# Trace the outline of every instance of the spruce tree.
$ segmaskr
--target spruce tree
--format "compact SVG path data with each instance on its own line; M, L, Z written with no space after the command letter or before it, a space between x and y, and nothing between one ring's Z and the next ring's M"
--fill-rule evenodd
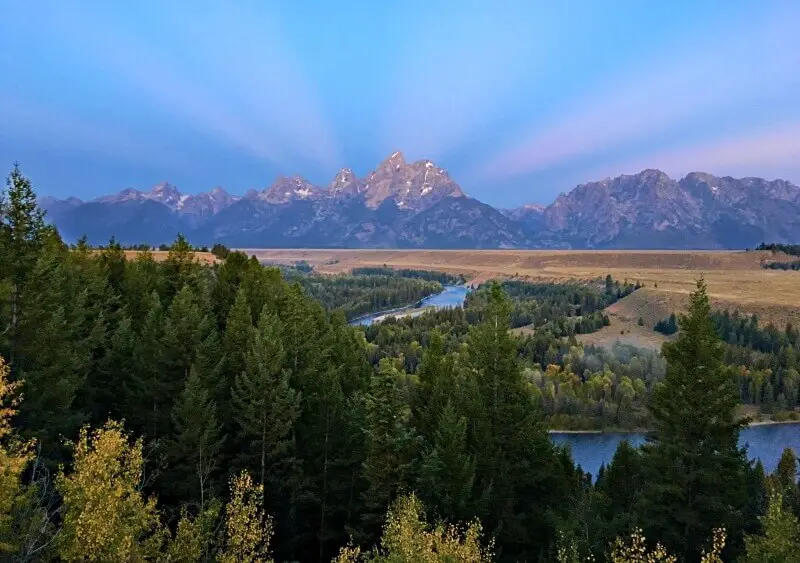
M135 353L135 362L136 374L129 386L130 397L129 404L131 426L137 434L143 434L153 441L161 436L158 431L165 429L165 417L169 417L169 411L163 412L162 377L160 360L161 354L161 340L163 333L163 309L159 296L154 291L144 305L146 313L137 339L138 343Z
M264 487L265 501L276 516L278 524L278 553L287 558L293 557L297 535L297 511L303 489L302 469L296 447L296 423L300 414L301 395L290 385L290 371L285 368L286 356L282 339L283 327L278 318L265 307L262 311L257 328L253 330L245 361L245 370L236 378L232 394L233 417L237 421L241 464L253 472L259 484Z
M234 416L240 428L240 436L249 446L243 456L249 459L248 466L252 468L259 484L265 486L265 491L269 492L272 479L279 479L293 455L292 441L295 421L299 414L299 396L289 384L289 372L284 368L285 354L281 338L282 326L275 315L264 309L256 329L252 330L252 336L245 359L245 368L236 379L232 394Z
M170 466L167 477L170 485L164 487L174 499L198 505L202 511L206 505L219 491L213 478L219 469L219 454L224 438L221 434L215 404L197 372L193 367L182 392L172 410L172 419L174 434L168 447Z
M776 488L783 496L787 508L800 518L800 484L798 484L798 473L797 454L790 448L785 448L782 454L774 474L770 476L770 480Z
M740 545L744 514L747 504L746 482L748 465L745 453L737 444L742 423L734 413L739 402L738 395L723 366L723 346L716 334L711 315L711 307L705 284L701 278L691 296L688 312L681 317L679 337L674 341L664 344L663 353L668 365L664 381L655 387L650 403L654 429L644 450L645 482L639 507L640 517L649 537L658 537L669 550L688 560L696 559L716 526L726 528L734 550Z
M92 353L97 343L101 343L105 336L102 324L96 327L83 325L84 317L91 306L85 293L76 289L72 283L74 279L64 257L66 250L57 242L43 249L21 294L17 332L17 376L24 381L25 400L20 409L20 423L28 436L35 436L43 448L45 459L52 462L63 461L63 438L73 439L87 413L79 407L76 400L84 385L92 364Z
M636 514L636 504L642 481L642 463L640 450L634 448L626 441L622 441L617 448L610 464L604 468L602 476L598 475L596 486L597 491L601 494L602 506L599 511L600 521L603 529L598 531L602 537L601 546L609 545L615 538L628 535L638 522Z
M23 175L18 165L16 164L7 178L5 197L0 199L0 265L2 269L0 276L7 278L10 288L10 294L8 298L8 324L0 330L7 338L9 342L8 358L13 373L15 369L17 346L17 333L22 312L21 305L23 287L32 271L42 247L45 234L47 230L44 220L44 211L38 207L35 193L29 179Z
M422 456L419 483L419 491L427 506L437 511L444 519L467 520L471 517L471 503L475 478L475 463L468 450L467 435L467 421L465 417L458 414L451 403L447 403L440 413L433 443Z
M511 304L497 283L490 289L489 300L481 325L471 329L468 340L468 364L474 381L469 418L472 429L470 452L476 462L476 502L481 519L491 533L497 533L498 545L504 545L504 558L521 560L538 558L555 539L559 513L563 513L570 483L567 475L557 469L559 465L555 450L543 425L537 403L523 378L517 355L517 343L509 331Z
M414 442L413 431L409 425L408 410L402 399L398 386L398 380L404 375L395 364L395 359L385 358L380 361L378 371L373 377L366 399L366 455L364 465L364 477L367 483L367 489L364 495L364 505L360 540L371 543L377 538L383 523L386 512L407 482L411 469Z
M171 287L171 293L174 294L181 290L190 280L194 274L198 271L199 265L195 258L194 250L184 235L179 233L169 249L168 256L164 263L164 266L168 282Z
M221 387L227 391L221 406L226 412L226 418L232 419L233 413L228 411L230 390L233 386L235 380L245 369L245 358L252 336L253 324L251 310L247 300L247 294L241 287L236 293L234 302L227 316L222 344L223 356L221 377L225 383Z
M301 519L312 524L307 532L309 542L301 539L299 543L306 547L306 552L299 554L301 559L315 557L326 561L348 537L347 531L354 523L362 489L361 470L364 454L364 420L363 397L372 369L367 362L362 338L358 330L347 325L342 312L332 314L314 359L313 377L306 378L302 393L302 414L298 422L298 451L302 453L305 474L310 494Z
M423 355L422 361L417 371L420 385L414 407L414 424L427 444L433 444L439 425L439 417L444 407L450 402L452 408L458 411L461 399L455 395L460 391L456 384L454 359L444 354L444 341L440 332L434 329L430 335L429 344Z

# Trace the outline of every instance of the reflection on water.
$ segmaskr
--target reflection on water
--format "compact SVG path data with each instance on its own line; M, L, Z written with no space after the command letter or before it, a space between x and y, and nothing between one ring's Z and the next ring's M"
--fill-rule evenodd
M572 452L573 460L585 470L596 476L601 464L609 464L620 442L626 440L633 446L644 444L645 438L643 433L620 433L612 432L575 434L554 432L550 436L555 443L569 445ZM784 449L788 447L800 455L800 423L788 424L762 425L745 428L741 433L740 445L747 448L748 456L752 459L760 459L768 473L774 471Z
M377 312L352 320L349 324L369 326L377 320L381 320L388 316L401 316L414 309L432 307L438 309L452 307L462 307L469 289L467 286L458 286L444 286L443 291L435 295L428 296L417 303L413 305L396 309L389 311L383 311Z

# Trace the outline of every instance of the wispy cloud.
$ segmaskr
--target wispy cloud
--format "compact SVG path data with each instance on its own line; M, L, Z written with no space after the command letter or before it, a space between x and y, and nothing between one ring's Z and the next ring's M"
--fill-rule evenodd
M407 30L405 43L386 67L389 77L386 84L387 102L383 129L385 146L401 148L422 157L437 158L458 149L479 129L508 110L505 103L521 83L537 73L539 65L548 57L558 40L556 29L548 29L545 22L533 20L523 12L530 9L511 2L503 3L503 10L490 3L464 2L457 9L439 13L431 6L424 12L414 11L410 22L397 22L396 26Z
M160 48L160 44L130 33L123 23L110 16L95 12L90 20L84 20L79 13L70 13L68 6L50 17L64 46L89 54L88 59L173 116L181 118L198 131L217 138L255 157L283 166L293 157L300 157L327 167L337 164L339 159L329 128L288 46L280 40L276 25L262 14L257 16L244 12L239 3L199 10L189 23L169 19L168 15L153 10L153 18L158 20L159 33L170 37L171 52ZM175 43L183 46L183 51L175 53Z
M581 157L610 154L617 148L634 149L637 142L651 140L693 120L713 118L729 123L739 117L736 112L749 105L788 100L787 96L794 96L800 83L800 56L792 30L800 17L800 9L786 4L783 10L771 13L766 21L748 20L735 27L719 25L715 31L695 41L674 45L660 56L645 58L639 65L620 74L609 76L605 82L588 87L585 94L564 107L558 114L565 117L547 122L532 123L527 132L490 160L472 170L477 178L500 180L561 165Z
M800 181L800 120L765 130L750 132L732 137L726 137L659 151L634 159L612 163L601 170L597 170L596 177L605 176L619 173L634 173L646 168L659 168L674 177L679 177L693 171L703 171L720 175L778 177L796 182Z
M330 167L342 164L339 148L330 125L323 112L317 89L301 70L302 66L277 20L268 14L252 12L242 3L218 4L205 12L202 17L194 19L191 26L181 25L176 26L196 48L196 53L203 61L204 69L213 74L247 120L272 142L286 146L296 154L313 160L323 166Z
M69 115L32 102L0 95L0 120L6 133L12 133L16 141L24 140L38 146L54 149L62 149L66 146L72 151L84 153L96 157L98 163L109 160L140 164L145 162L177 171L186 171L192 169L189 160L179 152L168 150L152 141L146 142L108 125L74 117Z

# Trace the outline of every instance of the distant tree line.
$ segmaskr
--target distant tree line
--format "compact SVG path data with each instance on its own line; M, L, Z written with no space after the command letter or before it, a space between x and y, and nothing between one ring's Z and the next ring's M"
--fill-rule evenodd
M791 255L800 256L800 244L790 244L770 243L768 244L763 242L757 246L755 250L762 251L780 252Z
M511 324L512 328L527 326L551 329L561 336L566 336L593 332L609 324L609 318L601 311L618 300L642 286L613 280L609 275L603 285L574 283L543 283L512 280L502 281L501 286L512 300ZM480 320L482 305L486 300L486 292L480 289L469 294L466 305L471 323Z
M760 326L757 315L744 315L737 311L732 312L726 311L713 311L711 317L716 334L725 344L725 362L731 371L731 376L740 392L741 402L758 406L761 412L774 414L780 417L800 418L800 413L793 412L800 404L800 377L798 359L800 355L800 332L789 322L782 331L771 324ZM677 332L677 322L674 314L658 322L655 329L666 334Z
M794 261L778 261L762 262L762 268L768 269L792 270L796 271L800 270L800 260Z
M391 276L425 280L430 281L436 281L444 285L462 284L466 282L466 278L462 275L457 276L439 271L424 270L404 269L398 269L385 266L381 267L366 267L354 268L351 275Z
M84 235L71 247L75 248L79 247L94 250L101 250L112 247L128 251L153 251L157 250L163 252L169 251L172 246L165 244L154 246L146 243L138 244L121 244L112 236L108 244L104 245L92 245L88 244L88 238ZM187 240L186 245L194 252L211 252L220 258L224 258L229 251L224 245L219 244L215 244L211 250L206 246L197 246L191 245Z

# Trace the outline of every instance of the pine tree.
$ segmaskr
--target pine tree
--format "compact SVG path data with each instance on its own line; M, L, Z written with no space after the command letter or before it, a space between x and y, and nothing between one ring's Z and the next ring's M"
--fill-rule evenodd
M8 326L3 328L0 334L6 334L9 341L9 362L15 371L17 344L17 332L22 312L21 305L21 298L23 287L32 271L42 247L47 228L44 221L44 211L38 207L35 194L30 180L21 173L20 167L16 164L7 178L5 198L0 198L0 264L2 271L0 275L8 279L10 286Z
M601 546L606 546L615 538L629 534L637 522L636 505L642 481L642 463L640 450L634 448L626 441L622 441L617 448L611 462L604 470L602 476L598 476L596 487L597 491L601 493L603 502L599 515L603 529L599 531L602 536Z
M724 526L731 537L734 549L739 542L747 503L746 482L748 465L744 451L738 448L739 433L743 423L735 417L738 395L723 366L723 347L716 334L711 315L711 308L704 281L699 279L696 291L691 294L688 314L681 317L679 338L664 345L663 353L667 362L667 372L664 381L654 389L650 404L654 428L650 441L644 448L645 482L639 507L641 521L647 525L648 535L660 538L668 549L686 559L696 558L715 526Z
M398 381L403 375L392 359L384 358L380 362L377 372L372 379L366 399L366 455L364 465L364 477L367 483L367 489L364 495L364 508L362 514L362 539L369 543L376 539L381 528L386 511L401 491L409 476L413 457L414 436L410 427L407 407L403 402L398 387Z
M188 284L192 277L199 270L199 265L195 258L192 246L188 242L184 235L179 233L169 249L168 256L164 263L167 279L171 289L170 293L174 294L180 291L184 286Z
M444 518L460 520L466 520L471 516L470 508L475 478L475 464L468 450L467 437L467 421L465 417L458 414L451 403L447 403L440 414L433 444L423 455L420 470L420 488L427 505L433 508Z
M25 400L20 409L20 424L27 436L37 438L49 463L63 461L63 438L73 439L87 414L76 405L76 397L82 389L90 370L93 350L105 337L103 324L94 325L98 318L85 323L87 312L92 305L87 300L87 293L73 286L75 279L65 259L66 250L59 242L50 240L40 253L20 296L20 313L16 330L17 376L25 380Z
M363 338L357 330L347 325L342 312L333 314L318 345L319 349L314 358L314 376L306 379L302 391L302 414L297 423L297 448L302 454L309 495L300 520L314 525L308 525L307 538L300 538L298 543L307 550L297 555L301 560L316 557L321 560L328 560L347 539L347 532L356 517L362 482L360 477L363 460L363 397L372 369L366 361Z
M769 479L775 487L783 496L786 507L800 518L800 485L797 477L798 473L797 456L791 448L785 448L782 454L775 472Z
M489 301L481 324L471 329L468 340L468 365L474 378L469 416L472 433L470 440L470 452L476 463L475 503L482 521L504 547L504 557L520 559L534 559L547 549L556 536L558 514L563 512L570 482L568 476L555 468L559 466L554 447L545 430L535 401L523 378L517 355L517 344L509 332L510 303L498 284L494 284L490 290Z
M251 469L264 489L265 501L279 517L278 521L282 529L289 528L290 532L278 535L287 541L278 547L291 554L295 532L297 504L302 480L302 472L296 450L296 422L300 414L300 394L290 386L290 372L284 368L286 359L281 336L283 329L277 317L265 308L262 312L257 328L251 331L252 335L245 359L245 369L236 379L232 393L232 407L238 430L239 458L244 467Z
M439 331L433 330L430 335L429 343L417 372L420 384L418 396L414 406L414 423L424 440L429 444L433 443L439 424L439 417L442 410L449 402L454 409L458 408L453 402L459 398L453 395L459 391L455 381L455 368L452 358L445 355L443 337Z
M161 388L162 377L160 361L161 353L161 340L163 333L163 321L164 311L159 297L154 291L144 305L146 312L138 337L134 360L136 375L129 383L129 419L134 433L147 435L151 440L158 439L165 426L164 419L169 416L169 411L163 412L163 396Z
M108 341L108 347L99 367L92 375L95 380L90 393L87 389L92 406L91 420L93 424L100 424L107 419L121 420L129 414L131 407L135 406L132 395L135 391L132 387L138 373L135 361L137 354L137 334L133 327L133 320L125 314L116 326Z
M218 398L221 402L220 407L228 420L233 420L233 412L230 405L230 393L236 379L245 369L245 357L252 337L253 323L250 308L248 304L246 292L240 288L236 294L234 303L230 310L226 320L225 330L222 342L223 357L222 361L220 390L224 395Z
M221 434L216 412L216 405L201 380L196 370L192 368L183 390L172 410L172 419L174 430L168 449L170 464L167 479L171 485L165 487L174 499L198 505L203 511L209 501L218 493L213 477L219 469L219 454L224 438Z
M225 363L222 343L216 329L212 328L207 335L197 347L194 362L192 366L203 386L209 393L211 398L217 405L229 401L231 384L224 376Z

